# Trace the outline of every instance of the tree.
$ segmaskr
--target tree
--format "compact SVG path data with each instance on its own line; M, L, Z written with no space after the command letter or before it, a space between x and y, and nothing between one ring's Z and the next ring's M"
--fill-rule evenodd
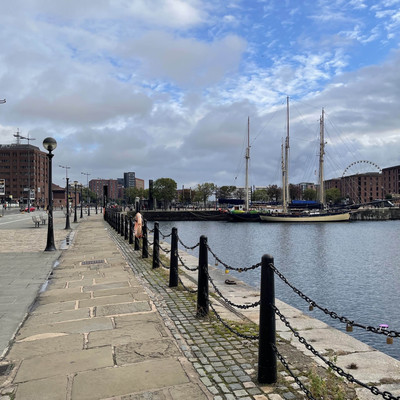
M253 200L256 201L260 201L264 202L268 201L268 196L267 189L256 189L253 193Z
M325 195L326 193L326 202L328 203L339 204L341 199L341 193L339 189L337 188L330 188L332 189L327 189Z
M236 186L221 186L218 190L218 198L223 198L228 199L226 198L231 198L235 190L236 190Z
M301 198L301 189L299 185L289 184L289 195L291 200L297 200Z
M273 201L278 201L279 198L281 198L282 189L276 185L270 185L267 187L267 191L269 199Z
M216 186L212 183L204 183L202 184L198 184L196 190L197 194L196 192L197 197L203 201L204 203L204 207L206 207L206 203L209 197L215 192Z
M315 201L317 197L317 193L316 190L308 188L304 190L303 195L303 199L306 200L311 201Z
M167 204L174 199L176 195L177 183L173 179L169 178L158 178L153 184L153 194L156 199L164 202L164 206L166 209Z

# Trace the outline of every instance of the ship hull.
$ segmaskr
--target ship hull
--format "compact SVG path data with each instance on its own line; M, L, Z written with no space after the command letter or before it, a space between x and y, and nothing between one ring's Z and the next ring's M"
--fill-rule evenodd
M344 222L350 220L350 215L349 211L344 213L334 213L318 214L304 215L282 214L273 214L269 215L265 214L260 215L261 221L268 222Z

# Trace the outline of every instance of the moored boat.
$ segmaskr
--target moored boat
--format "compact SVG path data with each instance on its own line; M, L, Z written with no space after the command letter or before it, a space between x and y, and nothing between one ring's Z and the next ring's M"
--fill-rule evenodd
M319 200L322 205L322 209L311 211L313 210L301 212L288 211L289 195L289 182L288 173L289 165L288 161L289 149L289 98L287 98L287 134L285 142L285 149L282 148L282 184L283 188L282 192L283 196L283 212L264 214L260 215L260 220L266 222L291 222L295 223L300 222L341 222L350 220L350 212L333 211L325 209L324 175L324 171L323 167L324 163L325 146L324 135L324 109L322 109L322 114L320 120L320 143L319 166Z

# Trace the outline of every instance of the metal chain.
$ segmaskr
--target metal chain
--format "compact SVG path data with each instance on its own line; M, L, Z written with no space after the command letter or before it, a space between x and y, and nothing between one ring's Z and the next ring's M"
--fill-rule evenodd
M289 373L293 378L297 384L306 395L308 399L312 400L316 400L312 395L312 394L307 388L293 372L290 368L288 363L284 357L279 352L277 348L273 343L272 347L277 357Z
M188 246L184 244L181 240L179 236L178 235L178 240L181 245L185 248L189 250L194 250L196 248L200 245L200 242L199 242L195 245L191 247Z
M323 307L319 305L314 301L290 283L284 275L279 271L276 268L273 264L269 264L278 277L294 291L298 295L304 300L312 307L316 307L332 318L338 320L342 323L346 323L348 325L352 327L357 327L373 333L385 335L389 337L400 337L400 332L397 331L378 328L371 326L366 326L349 319L344 316L340 316L335 312Z
M162 248L159 244L158 248L159 246L159 250L160 248L164 253L168 253L167 254L171 252L171 250L166 249Z
M272 306L275 312L283 323L291 330L293 334L299 341L302 344L313 354L319 358L325 363L334 371L340 376L345 378L351 383L355 383L371 391L375 395L381 395L384 399L391 400L400 400L400 397L394 397L391 393L386 391L382 392L377 387L373 386L371 387L355 378L353 375L347 373L341 368L337 366L330 361L323 357L313 346L308 343L304 337L300 336L298 332L291 326L284 315L283 316L276 306Z
M198 270L198 266L194 268L191 268L186 265L185 264L181 257L180 258L179 252L177 255L179 260L184 268L187 270L192 271L192 272Z
M161 260L160 257L158 260L162 267L168 270L170 269L170 267L165 265Z
M160 230L159 233L164 239L172 236L172 231L170 234L164 235Z
M211 249L208 244L206 246L209 252L212 254L216 261L217 261L225 267L226 269L235 271L240 272L238 273L245 272L251 270L253 270L261 266L261 262L251 266L252 267L238 268L232 267L222 261Z
M254 303L248 305L244 305L236 304L232 302L224 296L221 292L217 287L208 273L208 270L207 272L207 277L216 292L225 302L234 307L241 309L248 309L256 307L260 305L260 300Z
M245 335L237 331L226 323L217 312L211 303L209 305L219 322L220 322L230 331L236 335L242 338L252 340L257 340L259 339L259 335Z
M185 285L182 281L180 277L178 277L178 279L180 283L185 290L190 293L197 293L197 290L190 289L186 286Z

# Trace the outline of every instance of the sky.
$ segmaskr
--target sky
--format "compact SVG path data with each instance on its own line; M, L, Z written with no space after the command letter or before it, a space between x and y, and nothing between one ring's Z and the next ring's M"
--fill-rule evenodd
M58 144L53 157L53 182L65 186L66 170L70 180L117 179L132 171L148 185L148 179L173 178L179 187L192 187L210 181L218 186L228 185L244 186L245 150L249 133L250 150L249 183L254 186L281 185L281 144L287 132L287 98L289 98L290 156L289 179L292 183L317 182L320 118L323 107L325 115L325 178L330 179L362 172L376 172L380 169L400 164L400 0L20 0L0 0L0 99L6 99L6 104L0 104L0 144L16 143L15 132L36 139L30 142L42 149L43 138L54 137Z

